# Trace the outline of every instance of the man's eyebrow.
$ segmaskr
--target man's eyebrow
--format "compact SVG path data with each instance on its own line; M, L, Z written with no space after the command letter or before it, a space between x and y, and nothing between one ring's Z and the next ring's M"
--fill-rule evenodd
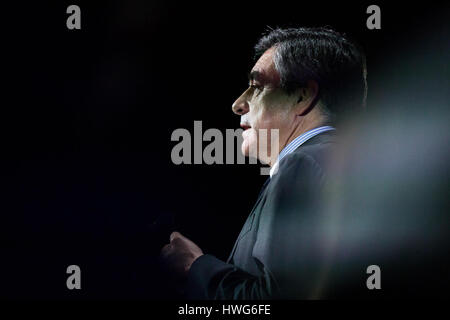
M249 82L250 81L254 81L252 80L261 81L263 77L262 78L262 73L258 71L254 70L255 71L251 71L248 75Z

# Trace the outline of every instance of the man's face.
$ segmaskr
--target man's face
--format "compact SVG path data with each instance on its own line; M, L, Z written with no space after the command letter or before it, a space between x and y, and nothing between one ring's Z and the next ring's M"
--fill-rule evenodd
M259 143L258 158L262 161L268 163L269 158L261 159L261 148L267 148L267 155L272 158L271 165L278 154L288 137L286 136L292 124L291 110L290 106L295 103L295 98L286 94L284 91L279 88L280 78L273 61L273 56L276 48L271 48L262 55L251 70L249 82L249 87L233 104L232 108L235 113L241 116L241 126L244 130L243 137L242 151L245 156L250 156L250 150L257 150ZM271 147L271 129L279 129L279 147L272 155ZM267 129L267 138L261 135L259 129Z

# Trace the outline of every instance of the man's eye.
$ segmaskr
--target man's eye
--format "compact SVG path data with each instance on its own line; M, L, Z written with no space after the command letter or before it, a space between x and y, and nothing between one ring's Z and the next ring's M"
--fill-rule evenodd
M262 87L258 85L254 84L250 84L250 87L257 90L262 90Z

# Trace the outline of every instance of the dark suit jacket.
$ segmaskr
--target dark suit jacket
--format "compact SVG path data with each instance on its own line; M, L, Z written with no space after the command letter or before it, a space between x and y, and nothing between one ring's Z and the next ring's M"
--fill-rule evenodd
M320 275L320 267L315 263L321 260L321 236L325 230L321 230L320 198L326 181L325 164L336 136L332 131L322 133L312 138L280 161L278 172L265 183L253 209L245 223L227 262L222 261L209 254L203 255L194 262L188 275L188 296L193 299L262 299L285 298L309 298L317 288L317 280Z

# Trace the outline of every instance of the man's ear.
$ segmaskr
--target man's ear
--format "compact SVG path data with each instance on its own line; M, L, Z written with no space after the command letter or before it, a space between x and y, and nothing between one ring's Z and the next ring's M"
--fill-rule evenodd
M308 80L306 86L302 88L300 88L299 92L299 96L296 107L295 106L297 116L304 116L310 112L314 107L317 103L319 95L319 86L317 82L313 80Z

